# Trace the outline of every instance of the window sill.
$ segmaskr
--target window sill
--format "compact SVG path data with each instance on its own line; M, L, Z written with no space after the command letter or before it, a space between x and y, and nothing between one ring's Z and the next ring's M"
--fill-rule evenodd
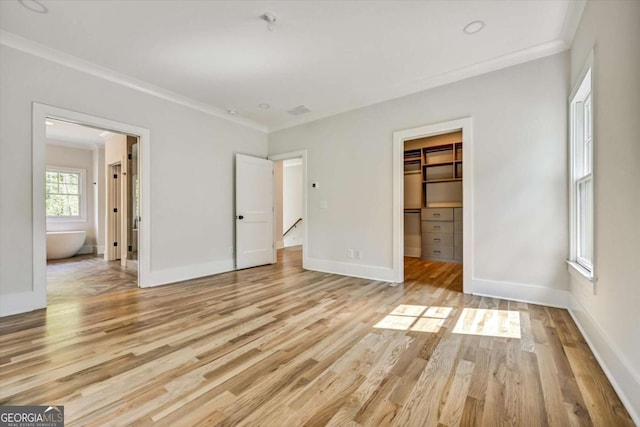
M567 261L568 269L569 272L574 279L586 288L590 290L591 294L595 294L595 279L593 274L577 263L573 261Z
M88 219L84 218L65 218L51 217L47 217L46 222L50 224L54 224L75 223L86 223Z

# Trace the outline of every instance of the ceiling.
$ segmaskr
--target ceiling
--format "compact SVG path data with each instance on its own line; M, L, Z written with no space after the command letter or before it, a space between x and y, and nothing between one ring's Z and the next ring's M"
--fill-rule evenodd
M2 0L0 4L0 42L18 47L28 44L32 53L47 47L57 50L62 62L72 66L77 59L93 63L95 73L113 73L121 82L201 110L268 131L280 129L397 97L565 50L569 46L584 0L370 1L267 1L145 0L39 1L48 9L47 13L33 13L16 0ZM483 30L470 36L462 31L466 24L481 19L487 24ZM278 18L272 32L258 16L268 11ZM306 105L312 112L297 116L290 115L287 111L300 105ZM234 117L225 112L230 109L238 111ZM270 104L270 109L259 108L260 103ZM57 55L49 50L48 57Z
M52 119L47 119L46 128L46 133L47 143L60 144L77 148L92 149L97 145L104 145L105 139L114 134L104 130Z

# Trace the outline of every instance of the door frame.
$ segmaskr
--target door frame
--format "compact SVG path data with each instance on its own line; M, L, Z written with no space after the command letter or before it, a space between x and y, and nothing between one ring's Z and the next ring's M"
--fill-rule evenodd
M150 177L151 168L150 163L151 156L150 133L148 129L117 121L70 110L40 103L34 102L32 106L32 216L33 227L32 231L33 265L32 263L34 309L47 307L46 252L46 219L45 196L46 146L46 119L59 120L112 131L137 137L140 144L139 149L140 182L141 194L140 212L143 219L139 224L140 241L139 246L139 257L138 286L144 286L149 284L151 262L150 261L150 232L151 228L150 199L151 188Z
M279 161L300 158L302 159L303 193L303 213L302 230L303 234L302 251L302 268L305 269L308 264L308 222L309 224L308 215L308 177L307 173L308 155L306 148L305 150L301 150L268 156L268 159L274 161ZM274 258L274 264L277 260L277 250ZM274 207L275 205L275 188L274 190ZM275 236L275 222L274 220L274 238Z
M472 283L473 271L473 161L473 146L472 117L458 119L409 129L393 132L393 275L398 283L404 282L404 142L409 140L439 135L462 130L463 134L464 175L463 186L463 293L473 293Z

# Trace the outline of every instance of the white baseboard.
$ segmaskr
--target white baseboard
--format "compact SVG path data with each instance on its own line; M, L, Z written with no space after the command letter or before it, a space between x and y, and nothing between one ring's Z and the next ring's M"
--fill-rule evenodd
M281 240L277 241L276 240L275 246L276 244L276 249L280 249L284 248L284 242Z
M606 375L636 425L640 426L640 374L635 370L633 365L610 339L600 326L589 314L574 296L569 295L569 312Z
M394 273L392 268L387 268L368 265L350 263L313 258L307 257L305 264L305 269L355 277L390 282L394 282Z
M475 295L484 296L528 303L543 305L560 308L568 308L569 290L548 288L534 285L507 282L495 281L473 278L471 291Z
M99 255L104 255L105 251L105 246L103 245L100 245L96 246L96 254Z
M417 257L417 258L421 257L421 248L404 248L404 255L408 257Z
M0 295L0 317L3 317L28 312L44 308L46 307L46 294L44 301L35 294L37 293L31 292L24 292L12 294Z
M200 264L192 265L169 269L159 270L152 270L145 279L145 282L140 281L140 287L151 287L174 283L197 278L218 274L231 271L235 269L234 260L232 259L223 260Z

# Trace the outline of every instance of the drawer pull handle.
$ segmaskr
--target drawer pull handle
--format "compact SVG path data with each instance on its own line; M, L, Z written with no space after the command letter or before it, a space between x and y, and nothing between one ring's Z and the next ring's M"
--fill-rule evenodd
M438 250L434 250L433 253L439 254L442 253Z
M433 226L434 229L439 229L442 227L440 226Z
M440 213L433 213L433 216L436 217L440 217Z
M434 238L434 241L439 242L442 240L439 238Z

